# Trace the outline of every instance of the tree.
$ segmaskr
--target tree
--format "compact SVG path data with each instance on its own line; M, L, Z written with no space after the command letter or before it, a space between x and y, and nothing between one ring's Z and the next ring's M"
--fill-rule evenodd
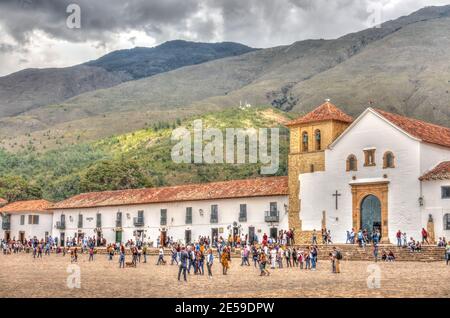
M114 190L148 187L152 186L150 179L145 174L143 170L135 160L131 160L121 159L123 160L115 161L105 160L97 163L88 168L81 176L80 187L83 192Z
M5 176L0 178L0 196L7 200L9 202L13 202L23 200L42 199L42 193L41 188L37 185L33 183L29 182L25 179L21 177L17 176Z

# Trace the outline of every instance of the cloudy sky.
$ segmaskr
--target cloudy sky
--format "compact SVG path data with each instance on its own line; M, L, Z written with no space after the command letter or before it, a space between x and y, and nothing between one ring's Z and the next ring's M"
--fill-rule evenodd
M373 26L373 21L379 20L384 21L406 15L425 6L450 4L450 0L128 0L0 0L0 75L5 75L28 67L57 67L68 66L94 59L113 50L141 46L154 46L168 40L180 39L209 42L233 41L260 48L286 44L301 40L313 38L334 38ZM69 26L76 26L76 15L71 15L73 11L67 12L69 4L77 4L80 9L80 28L68 27L67 20L70 15Z

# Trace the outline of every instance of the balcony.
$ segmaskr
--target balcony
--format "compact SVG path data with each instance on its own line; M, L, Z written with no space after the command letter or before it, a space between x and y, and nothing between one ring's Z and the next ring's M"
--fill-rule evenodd
M60 230L64 230L66 227L65 222L58 221L57 223L56 221L56 228Z
M4 220L2 223L2 230L10 230L11 226L10 222L8 221L5 222Z
M274 223L279 222L279 212L278 210L276 211L265 211L265 222Z
M134 226L139 227L145 226L144 225L144 218L142 217L135 217L134 216L133 221Z
M210 223L218 223L218 217L216 216L211 216L210 221Z
M247 222L247 216L245 215L240 215L239 218L239 222Z

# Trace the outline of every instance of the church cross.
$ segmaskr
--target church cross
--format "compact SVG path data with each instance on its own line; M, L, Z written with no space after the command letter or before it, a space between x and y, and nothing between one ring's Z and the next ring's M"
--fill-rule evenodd
M337 191L333 194L331 195L335 197L336 201L336 211L338 208L338 197L342 195L338 193L338 190L335 190Z

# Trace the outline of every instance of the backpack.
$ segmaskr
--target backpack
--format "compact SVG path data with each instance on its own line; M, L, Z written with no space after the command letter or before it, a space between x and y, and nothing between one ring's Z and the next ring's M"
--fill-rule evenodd
M340 251L336 251L336 259L341 260L342 260L342 255Z

